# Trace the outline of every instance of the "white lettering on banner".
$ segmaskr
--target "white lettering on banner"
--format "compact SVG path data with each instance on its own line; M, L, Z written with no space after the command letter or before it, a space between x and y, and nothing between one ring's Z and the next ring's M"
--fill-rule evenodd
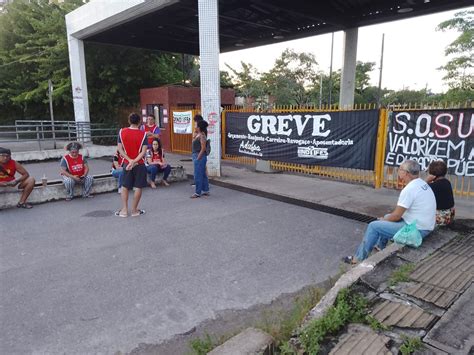
M305 119L303 121L301 115L280 115L276 116L272 115L250 115L247 120L247 127L250 133L254 134L259 133L266 135L270 134L275 135L281 135L290 136L294 129L290 127L290 123L294 122L298 136L301 136L308 122L312 119L313 123L312 132L312 136L326 137L330 134L331 130L327 128L327 124L332 120L329 114L324 114L322 115L304 115Z
M454 112L442 112L432 116L429 112L424 112L415 117L416 113L406 112L400 112L395 114L392 126L388 134L388 142L385 163L392 166L398 166L407 159L416 160L424 171L432 161L442 159L446 162L450 172L460 176L474 176L474 149L473 145L474 133L474 114L471 114L470 122L465 122L465 112L454 113Z
M303 158L324 159L322 160L328 159L329 155L328 150L328 148L318 148L311 146L307 147L298 147L298 152L297 150L298 157Z
M260 156L263 156L263 153L261 151L261 147L255 144L255 142L242 141L239 147L239 152L245 154L262 157Z

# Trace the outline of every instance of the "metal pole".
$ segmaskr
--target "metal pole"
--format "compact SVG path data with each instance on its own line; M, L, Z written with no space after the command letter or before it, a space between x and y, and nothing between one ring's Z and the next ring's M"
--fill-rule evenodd
M319 95L320 93L319 100L319 109L321 109L322 105L322 96L323 90L322 86L323 80L323 76L321 72L320 77L320 91Z
M51 123L51 127L53 142L53 149L56 149L56 140L54 123L53 104L52 98L53 86L52 82L49 78L48 83L48 87L49 101L50 109Z
M333 59L333 55L334 37L334 32L332 33L331 46L330 64L329 79L329 97L328 101L329 107L331 106L332 94L332 73Z
M377 106L380 107L381 98L382 94L382 87L381 89L382 83L382 78L383 64L384 46L384 34L382 34L381 56L380 61L380 67L378 89L377 102Z

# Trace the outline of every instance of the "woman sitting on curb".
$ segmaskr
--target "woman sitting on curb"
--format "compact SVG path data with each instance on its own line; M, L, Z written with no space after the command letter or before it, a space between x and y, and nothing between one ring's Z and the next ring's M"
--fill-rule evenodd
M76 183L83 185L83 190L82 197L93 197L90 193L93 182L93 176L88 175L89 169L87 162L79 152L82 146L79 142L72 142L66 145L66 150L70 151L62 159L60 165L61 169L60 174L62 177L66 190L66 201L72 200L74 196L74 187Z
M454 221L455 211L454 204L455 206L452 187L450 181L444 177L447 173L447 166L445 162L441 161L433 161L428 168L428 175L425 180L431 188L435 196L436 202L436 226L446 226L450 224Z
M151 188L155 189L156 187L155 181L157 173L163 172L163 178L161 182L162 186L170 186L167 180L171 171L171 165L167 164L164 158L164 154L161 143L160 139L154 139L152 143L152 148L147 153L147 171L150 177L150 184Z

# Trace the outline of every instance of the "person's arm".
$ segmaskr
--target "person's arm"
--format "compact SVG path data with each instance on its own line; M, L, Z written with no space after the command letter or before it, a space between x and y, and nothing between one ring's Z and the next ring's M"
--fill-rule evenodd
M129 156L128 156L123 148L123 146L121 142L120 141L117 145L117 149L122 157L126 160L130 162L131 160Z
M406 210L406 208L397 205L396 207L391 213L384 217L379 218L379 220L397 222L401 220L403 215Z
M65 161L65 158L63 158L61 162L60 169L61 167L60 175L66 176L71 178L76 181L80 181L79 177L76 176L72 174L67 171L67 165Z
M197 160L200 160L206 153L206 138L202 133L200 136L201 149L198 155Z
M148 146L147 148L146 142L142 147L141 151L135 159L129 160L129 164L127 165L126 170L131 170L137 163L139 161L144 157L147 151Z
M84 177L88 175L89 169L88 165L86 161L84 161L84 173L82 177Z
M16 170L21 176L11 181L5 183L4 186L15 186L26 180L29 176L29 174L23 166L19 163L15 161L15 166Z

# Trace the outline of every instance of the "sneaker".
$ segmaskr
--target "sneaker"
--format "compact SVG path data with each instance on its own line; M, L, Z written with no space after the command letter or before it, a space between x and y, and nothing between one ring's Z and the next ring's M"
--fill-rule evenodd
M121 194L122 190L122 187L119 187L118 189L118 193Z
M343 262L351 265L355 265L357 263L354 257L352 256L347 256L343 258L342 259Z

